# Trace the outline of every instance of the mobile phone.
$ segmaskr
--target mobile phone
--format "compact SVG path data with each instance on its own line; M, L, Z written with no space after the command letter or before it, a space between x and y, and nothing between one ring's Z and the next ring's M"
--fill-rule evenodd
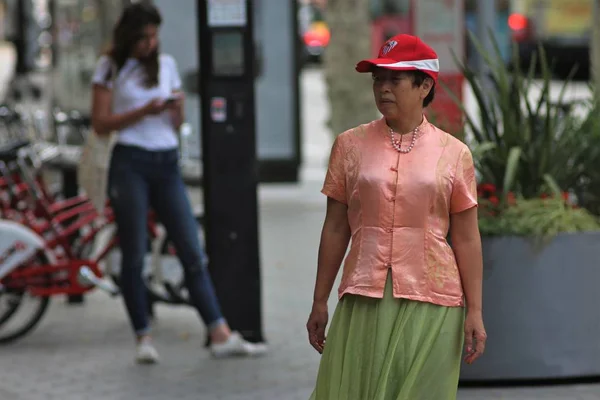
M177 99L177 97L171 96L173 97L169 97L165 99L165 104L169 105L174 103Z

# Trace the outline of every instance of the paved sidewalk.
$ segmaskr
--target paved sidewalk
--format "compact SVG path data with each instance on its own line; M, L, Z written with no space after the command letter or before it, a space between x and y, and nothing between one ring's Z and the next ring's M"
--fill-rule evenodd
M100 292L90 296L84 307L67 306L61 298L55 301L42 323L34 333L11 346L0 348L0 400L60 399L64 400L101 399L307 399L309 394L319 356L307 344L303 326L310 306L311 284L315 269L311 254L315 252L323 212L313 205L303 205L281 195L279 188L263 204L261 211L261 226L264 290L265 329L271 352L267 357L251 360L212 361L202 348L203 328L191 309L158 306L155 329L156 343L161 353L162 364L150 367L139 367L132 364L132 341L120 299L112 299Z

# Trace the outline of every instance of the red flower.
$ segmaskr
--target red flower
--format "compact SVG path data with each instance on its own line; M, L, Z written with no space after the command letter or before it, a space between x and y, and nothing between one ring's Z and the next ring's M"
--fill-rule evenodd
M513 192L508 192L507 195L507 201L509 205L515 205L516 203L516 198Z
M495 196L490 196L488 200L491 201L489 202L495 206L499 204L499 199L498 197L494 195Z
M497 191L497 187L496 189L495 185L489 183L486 183L479 185L479 188L477 188L483 192L491 193L495 193Z

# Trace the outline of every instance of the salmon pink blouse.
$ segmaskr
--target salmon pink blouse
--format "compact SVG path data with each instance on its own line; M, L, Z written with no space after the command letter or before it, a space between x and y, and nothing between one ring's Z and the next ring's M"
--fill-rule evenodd
M422 301L444 306L464 306L463 290L455 256L446 239L449 229L450 215L477 206L476 182L472 154L464 143L429 123L425 117L419 130L415 145L410 153L399 153L391 144L388 128L383 118L342 133L334 141L322 193L346 205L351 233L351 246L344 262L341 283L337 293L340 299L345 293L381 298L389 269L393 277L393 297ZM405 134L402 148L407 148L412 137Z

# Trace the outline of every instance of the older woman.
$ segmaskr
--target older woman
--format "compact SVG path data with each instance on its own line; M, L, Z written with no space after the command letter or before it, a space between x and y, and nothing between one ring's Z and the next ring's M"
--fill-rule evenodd
M321 238L313 306L307 325L310 344L323 355L312 400L448 400L456 398L463 342L466 347L466 362L471 363L483 353L486 337L482 316L482 262L480 237L478 228L476 182L471 153L465 144L431 124L424 115L424 110L433 100L440 65L435 51L415 36L397 35L382 46L377 59L361 61L356 68L358 72L372 73L374 97L382 118L343 133L335 139L322 192L327 196L327 210ZM338 294L340 299L325 341L325 330L328 320L327 300L351 238L350 250L345 260ZM452 239L453 248L445 241L449 232Z

